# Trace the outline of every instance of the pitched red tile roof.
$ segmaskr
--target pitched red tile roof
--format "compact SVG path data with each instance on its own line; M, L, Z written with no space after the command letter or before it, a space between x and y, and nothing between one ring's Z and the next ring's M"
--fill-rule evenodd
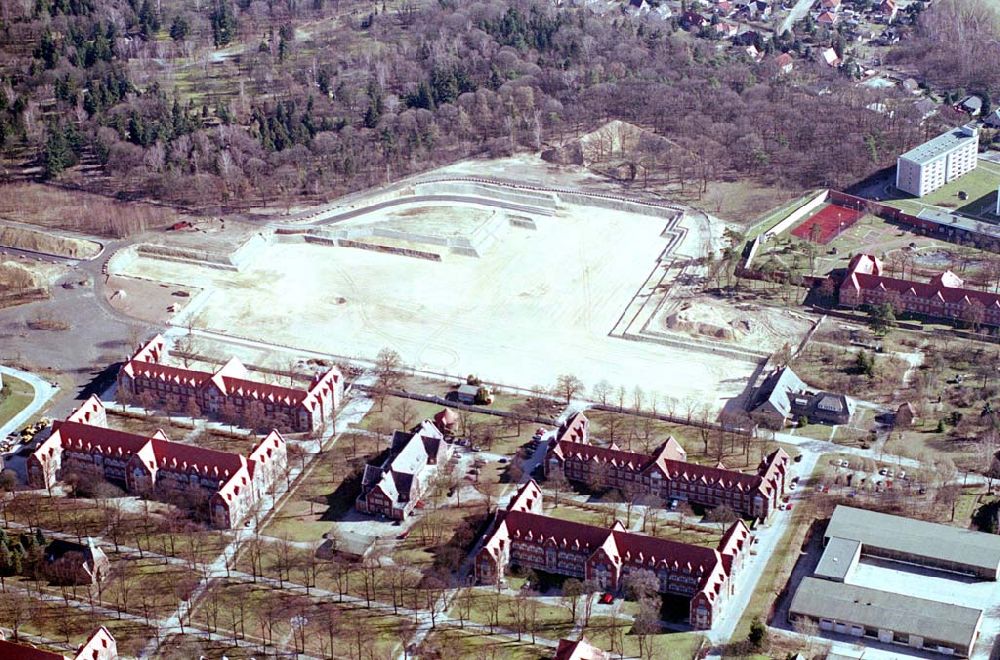
M986 307L1000 308L1000 295L985 291L963 288L964 282L956 275L948 271L939 274L926 283L884 276L881 261L872 255L856 255L849 264L847 274L842 286L848 286L857 292L879 290L896 292L902 296L908 296L926 300L936 300L952 304L970 304L974 299Z
M575 641L564 639L560 640L555 654L552 660L605 660L607 656L604 651L590 644L585 637Z
M45 650L26 645L25 643L15 643L12 641L0 640L0 657L4 660L65 660L65 656L60 653Z
M131 455L136 453L150 441L150 437L78 422L57 420L53 422L53 429L52 438L57 435L63 448L80 449L99 452L106 455Z

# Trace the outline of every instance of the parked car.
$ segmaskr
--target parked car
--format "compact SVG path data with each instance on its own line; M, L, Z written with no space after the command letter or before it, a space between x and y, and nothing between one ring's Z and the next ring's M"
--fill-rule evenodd
M506 458L500 458L498 462L501 464L505 464L508 463L508 459Z
M670 499L669 506L670 510L676 510L677 506L678 506L678 502L676 499L672 499L671 501Z
M797 484L793 482L793 483L790 484L788 488L791 492L792 491L796 490Z
M901 470L898 475L898 478L902 480L907 480L906 472L905 470Z
M878 474L882 476L886 476L888 471L888 469L883 467L879 470Z
M793 509L793 503L788 503L786 509L790 511L791 510Z
M610 592L606 592L601 596L600 601L603 604L612 604L614 601L614 596Z
M397 536L397 539L401 540L405 540L409 535L410 534L410 530L405 530Z

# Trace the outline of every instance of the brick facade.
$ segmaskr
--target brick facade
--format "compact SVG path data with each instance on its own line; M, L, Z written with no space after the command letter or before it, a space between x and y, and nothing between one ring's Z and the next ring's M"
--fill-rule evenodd
M213 373L168 365L168 351L165 339L159 334L138 350L118 374L119 398L124 394L133 402L142 405L146 400L163 409L185 413L194 405L199 415L225 417L228 411L241 424L276 429L282 432L313 432L319 430L340 404L344 389L343 375L336 367L314 377L308 388L285 387L252 380L246 368L234 357Z
M181 496L207 502L210 521L216 528L234 528L249 514L253 506L287 467L286 443L278 431L272 431L252 451L249 457L170 441L161 430L148 437L106 428L106 414L99 399L92 397L64 421L53 423L53 433L27 459L28 481L35 488L50 487L66 474L74 473L88 475L114 483L130 493L161 499L176 499Z
M646 570L657 576L659 593L689 599L689 622L696 629L710 629L722 608L733 592L732 576L740 569L751 542L750 531L741 520L731 526L716 549L702 547L631 533L618 521L609 529L548 517L542 514L542 494L535 481L529 481L512 500L504 511L498 512L496 521L476 557L474 567L476 577L480 583L494 584L502 578L510 564L545 572L595 581L600 589L621 592L631 572Z
M605 449L589 443L589 423L583 413L577 413L563 426L557 439L550 448L544 464L546 477L554 470L562 470L569 481L586 485L618 490L625 495L648 494L663 500L678 499L709 507L724 505L747 517L767 518L778 504L785 491L789 455L779 448L763 460L755 473L750 474L722 468L687 463L684 449L671 437L651 454L624 451L613 445Z

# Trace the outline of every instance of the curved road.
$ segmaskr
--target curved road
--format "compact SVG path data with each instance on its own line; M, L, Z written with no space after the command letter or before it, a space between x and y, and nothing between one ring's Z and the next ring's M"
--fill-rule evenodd
M805 18L815 1L816 0L799 0L785 19L780 28L779 35L787 31L791 30L795 23Z
M17 430L44 406L58 390L45 380L33 374L2 365L0 365L0 373L26 381L33 387L34 395L32 402L0 428L0 438L5 438L8 434Z

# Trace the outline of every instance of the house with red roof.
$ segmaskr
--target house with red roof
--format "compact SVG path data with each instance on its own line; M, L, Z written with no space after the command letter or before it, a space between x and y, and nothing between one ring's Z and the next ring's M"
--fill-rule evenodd
M627 495L642 493L652 495L662 500L679 499L710 507L727 505L742 516L767 518L783 496L789 456L782 450L777 450L764 459L753 474L723 468L688 463L686 452L674 438L670 437L650 454L623 450L613 443L606 448L590 443L587 431L589 425L581 412L566 422L549 449L544 464L545 476L560 469L569 481L608 490L617 490Z
M836 24L837 20L837 14L830 11L822 11L816 19L819 24L830 26Z
M38 648L23 641L16 642L4 639L3 631L0 631L0 657L4 660L116 660L118 656L116 641L107 628L101 626L80 646L76 653L68 656L63 654Z
M27 459L28 482L35 488L48 488L69 474L89 475L117 485L127 492L158 499L173 500L193 498L207 503L210 521L216 527L226 529L235 527L250 513L254 505L271 487L288 466L285 439L276 430L270 433L246 456L170 441L161 430L147 436L106 428L106 415L99 399L92 397L65 420L54 422L52 432Z
M158 334L132 356L120 370L118 377L119 397L144 405L154 405L170 411L187 412L193 402L201 415L220 416L233 415L242 424L276 429L282 432L316 432L340 405L344 387L344 377L336 366L316 375L307 388L282 386L254 380L247 369L234 357L213 373L168 364L169 355L166 340Z
M610 656L602 650L589 643L585 636L580 639L575 641L567 639L560 639L555 655L553 656L553 660L606 660Z
M534 481L529 481L497 517L475 559L474 570L479 583L498 584L511 564L530 569L595 581L601 589L620 592L632 572L649 571L658 578L658 591L662 594L688 599L689 604L689 623L697 630L709 629L734 590L732 577L741 567L752 540L749 528L740 520L733 523L715 549L631 533L617 520L609 529L542 515L541 491Z
M791 73L794 67L792 54L787 53L782 53L775 58L775 63L780 73L785 74Z
M881 13L886 17L887 21L891 23L896 18L898 9L897 3L893 0L882 0L879 6Z
M421 498L426 492L439 466L446 464L451 455L452 445L446 441L441 429L431 420L424 420L414 432L396 431L393 436L389 454L381 465L366 465L363 473L361 489L355 504L356 509L363 513L383 516L390 519L403 520L412 514Z
M1000 326L1000 295L984 291L964 287L964 281L951 271L939 273L925 283L885 276L882 261L873 255L859 254L850 261L844 278L839 288L838 299L840 305L853 308L865 305L891 304L897 313L903 311L928 316L972 322L981 325Z

